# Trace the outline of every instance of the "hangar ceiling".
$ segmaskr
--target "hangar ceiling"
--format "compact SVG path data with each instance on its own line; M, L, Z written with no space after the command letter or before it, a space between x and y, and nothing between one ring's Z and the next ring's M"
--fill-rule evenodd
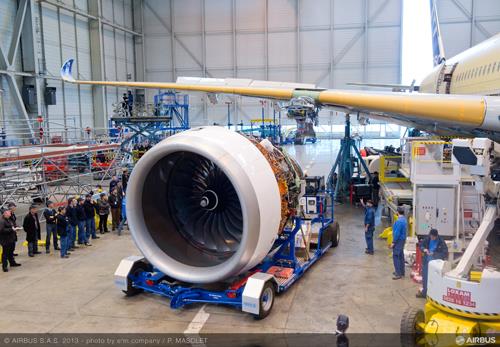
M144 23L146 66L147 80L173 81L179 76L232 77L282 81L293 81L317 84L322 87L346 88L346 82L375 81L383 83L398 83L400 79L401 0L353 0L348 2L336 0L258 0L254 1L234 0L172 0L168 1L146 0L144 4ZM227 124L227 107L224 102L212 106L203 95L191 97L192 110L191 117L193 125L212 123ZM248 123L250 119L261 117L261 106L258 100L236 98L236 104L231 104L233 121ZM271 116L272 108L266 105L266 116ZM330 118L330 111L322 111L322 117Z
M346 83L352 81L399 83L401 73L401 26L402 0L254 0L18 0L0 1L0 37L2 50L9 61L0 68L0 114L2 125L12 134L29 133L28 122L34 129L36 116L40 114L50 121L49 130L57 132L70 128L80 131L85 126L104 128L112 112L112 104L118 101L124 89L72 86L60 82L58 72L61 62L70 57L77 58L76 72L83 78L90 78L171 81L180 76L234 77L315 83L322 87L347 88ZM500 7L497 0L437 0L446 54L452 56L500 32ZM192 125L219 123L225 125L227 114L226 101L230 101L232 123L261 117L261 106L258 100L237 98L223 100L219 105L211 105L203 95L192 95ZM35 84L41 96L45 86L57 88L57 105L46 105L39 95L36 108L25 107L20 96L22 84ZM324 109L320 116L322 125L341 124L344 118ZM12 38L18 37L21 19L25 22L24 35L16 50L12 50ZM265 105L266 116L272 116L272 107ZM149 101L155 92L149 91Z

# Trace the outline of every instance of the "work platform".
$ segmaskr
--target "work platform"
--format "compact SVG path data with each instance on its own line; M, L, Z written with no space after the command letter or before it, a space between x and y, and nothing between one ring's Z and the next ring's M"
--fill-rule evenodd
M66 156L73 155L113 150L117 149L120 145L116 143L109 144L88 144L83 145L61 144L36 145L30 146L8 147L0 148L0 164L17 163L17 162L62 156Z
M69 197L85 194L94 189L94 185L116 173L117 168L121 165L120 143L61 144L63 143L12 147L0 147L0 207L10 202L31 204L35 202L43 203L49 199L57 203L63 202Z

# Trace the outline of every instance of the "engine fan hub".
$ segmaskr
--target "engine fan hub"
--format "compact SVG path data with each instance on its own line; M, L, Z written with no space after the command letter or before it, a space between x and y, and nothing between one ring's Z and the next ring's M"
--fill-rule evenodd
M202 196L200 202L200 207L201 207L209 211L215 210L217 208L219 201L217 194L212 190L207 190Z

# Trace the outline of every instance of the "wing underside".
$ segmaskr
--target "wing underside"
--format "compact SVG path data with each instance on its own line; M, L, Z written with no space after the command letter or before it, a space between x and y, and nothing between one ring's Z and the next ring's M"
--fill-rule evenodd
M313 85L262 81L256 83L249 80L227 79L181 79L176 83L138 82L98 81L91 81L75 80L72 75L72 58L62 66L61 75L64 81L72 83L135 88L167 89L191 92L198 92L218 94L228 94L285 101L289 101L295 98L306 97L313 99L316 104L323 107L331 107L344 112L354 114L360 113L369 118L376 118L437 133L463 133L473 135L476 129L481 129L485 122L486 106L486 100L485 96L463 95L379 92L317 89ZM485 129L493 131L497 129Z

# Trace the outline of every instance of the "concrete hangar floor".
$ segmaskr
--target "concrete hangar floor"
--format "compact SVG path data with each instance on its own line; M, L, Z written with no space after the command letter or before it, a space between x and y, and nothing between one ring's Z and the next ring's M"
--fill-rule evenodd
M407 277L399 281L392 281L392 261L384 240L375 240L375 256L366 256L362 223L363 210L347 205L336 207L336 216L341 228L341 241L339 247L333 249L316 264L289 290L279 296L269 317L262 321L254 320L251 316L233 308L210 305L194 305L178 310L171 310L168 300L151 294L143 294L127 298L113 284L113 274L120 260L127 256L139 253L132 241L128 230L121 236L114 234L105 234L90 247L76 250L69 259L61 259L53 250L50 255L42 254L28 259L26 248L18 244L18 260L22 266L0 276L0 296L3 300L0 327L0 332L67 333L193 333L250 332L260 333L309 332L329 333L334 332L337 314L347 314L350 319L349 333L399 332L400 319L403 312L409 305L421 307L425 301L414 297L418 286ZM317 143L287 148L309 175L327 175L337 153L338 141L323 140Z

